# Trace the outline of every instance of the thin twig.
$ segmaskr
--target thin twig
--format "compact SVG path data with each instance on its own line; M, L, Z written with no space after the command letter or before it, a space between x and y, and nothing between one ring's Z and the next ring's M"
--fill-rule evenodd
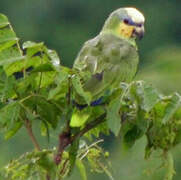
M65 172L68 161L68 160L67 158L63 164L63 166L60 172L60 173L62 176Z
M29 119L25 120L25 126L27 130L29 136L35 148L39 151L41 150L40 145L39 145L37 140L36 139L34 134L33 133L31 124L29 120L27 120Z
M32 126L29 120L27 118L25 121L25 126L27 130L29 136L36 150L41 151L40 145L39 144L36 138L35 139L35 135L34 135L32 130ZM46 180L51 180L51 178L49 174L47 172L46 176Z
M67 104L70 105L71 103L71 77L69 77L68 80L68 89L67 100Z
M101 139L97 141L86 147L85 151L84 149L84 154L82 153L77 156L81 158L79 159L81 160L85 158L83 157L87 157L86 156L89 152L89 150L90 148L95 146L100 143L104 141L105 140ZM80 155L83 154L82 156ZM82 157L80 157L80 156L81 156Z

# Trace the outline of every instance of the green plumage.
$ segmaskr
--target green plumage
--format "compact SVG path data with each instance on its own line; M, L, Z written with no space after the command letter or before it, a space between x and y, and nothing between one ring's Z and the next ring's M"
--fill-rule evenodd
M102 95L106 90L118 87L121 82L127 82L131 81L135 74L137 70L138 61L139 61L136 44L135 42L135 38L131 39L127 39L120 36L115 33L113 29L106 29L104 27L100 34L94 38L86 42L85 42L74 63L73 67L81 72L85 72L90 75L83 78L83 87L85 91L90 92L94 100ZM108 20L111 22L111 18L109 16ZM108 21L104 24L108 25ZM114 22L116 18L114 15ZM119 22L120 23L120 20L116 20Z

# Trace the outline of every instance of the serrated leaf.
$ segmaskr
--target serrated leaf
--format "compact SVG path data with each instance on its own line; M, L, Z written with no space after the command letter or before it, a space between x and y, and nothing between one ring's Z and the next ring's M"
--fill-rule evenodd
M2 108L1 110L0 108L0 123L4 124L5 126L10 127L11 124L15 123L16 120L18 120L20 111L20 106L18 102L12 102Z
M16 70L17 67L12 67L12 64L19 62L20 62L26 58L22 55L22 52L20 48L19 49L18 39L16 36L16 35L8 21L7 17L1 14L0 15L0 53L0 65L2 65L8 75L12 74L17 71Z
M89 92L85 92L81 83L81 80L79 76L78 75L74 75L72 78L72 83L75 90L77 94L84 98L85 102L88 104L90 104L91 100L91 98L92 98L90 93Z
M118 97L114 99L110 102L108 107L107 110L107 118L106 116L108 126L110 129L115 135L116 137L119 134L121 126L121 118L119 113L121 105L121 100L119 96Z
M137 82L133 82L130 87L130 92L131 96L132 96L138 101L138 105L144 110L147 112L149 112L160 99L158 92L151 86L146 83L142 81L135 81Z
M72 127L80 127L85 124L88 119L91 115L91 112L92 108L90 107L86 107L88 108L85 108L81 110L80 110L76 108L74 108L74 111L73 111L70 123L71 128Z
M8 140L9 139L17 133L17 132L22 126L23 125L21 121L17 121L19 122L14 122L14 126L9 130L5 133L5 139Z
M165 108L165 110L163 120L162 119L163 124L167 123L174 114L178 109L181 105L181 96L179 94L175 93L171 98L169 102Z
M17 81L13 78L15 77L7 77L5 73L2 68L1 66L0 68L0 95L1 101L5 101L9 98L11 98L15 95L14 86L16 82Z
M82 178L82 180L87 180L86 168L85 167L82 161L78 159L76 161L76 166L78 167L80 174Z

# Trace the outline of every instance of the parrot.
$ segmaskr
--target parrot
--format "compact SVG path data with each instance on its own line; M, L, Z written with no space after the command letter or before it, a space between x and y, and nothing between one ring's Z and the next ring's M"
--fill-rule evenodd
M123 82L129 83L134 77L137 71L139 61L138 50L136 43L136 38L141 39L144 35L144 24L145 20L144 16L140 11L135 8L131 7L124 7L116 10L111 13L105 22L101 31L96 37L85 42L83 46L77 56L73 64L73 68L78 71L86 74L82 81L84 91L90 93L92 98L95 102L100 101L100 97L104 94L106 90L111 90L119 86Z

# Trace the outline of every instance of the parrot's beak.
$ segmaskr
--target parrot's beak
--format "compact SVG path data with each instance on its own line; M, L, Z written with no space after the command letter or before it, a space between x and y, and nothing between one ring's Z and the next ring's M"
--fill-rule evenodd
M145 30L144 31L144 26L140 26L142 27L136 27L134 28L132 36L134 37L138 37L139 41L140 40L143 38Z

